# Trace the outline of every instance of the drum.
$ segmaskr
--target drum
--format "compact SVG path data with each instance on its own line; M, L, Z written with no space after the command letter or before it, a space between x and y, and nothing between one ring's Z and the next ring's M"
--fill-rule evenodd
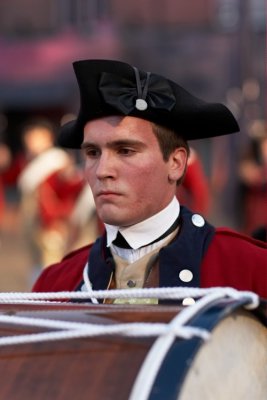
M190 325L211 332L209 339L204 341L202 336L194 335L190 338L174 338L161 354L160 363L156 360L159 355L157 348L159 341L165 344L169 336L168 332L161 336L105 334L93 337L67 338L59 340L50 340L49 333L61 330L32 324L24 324L23 319L37 321L42 320L94 325L112 327L128 323L170 324L173 319L181 316L185 309L174 305L113 305L57 304L20 304L0 305L0 317L8 317L6 322L0 322L1 339L21 335L48 334L47 338L40 342L0 345L0 372L1 378L0 399L27 400L33 398L40 400L84 400L128 400L152 400L239 399L262 400L266 398L267 388L267 331L264 323L266 316L264 304L253 312L244 309L242 301L217 301L190 319ZM20 317L22 322L13 324L12 317ZM150 375L156 363L159 367Z

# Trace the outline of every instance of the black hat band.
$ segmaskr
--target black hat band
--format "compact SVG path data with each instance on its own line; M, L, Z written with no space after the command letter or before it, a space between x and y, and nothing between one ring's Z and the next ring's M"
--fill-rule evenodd
M142 88L141 81L139 72L137 68L135 67L133 67L135 73L137 89L137 98L135 104L136 109L140 110L138 111L143 111L147 109L148 105L146 101L148 90L149 81L151 73L150 72L146 72L146 78L144 87L143 91Z

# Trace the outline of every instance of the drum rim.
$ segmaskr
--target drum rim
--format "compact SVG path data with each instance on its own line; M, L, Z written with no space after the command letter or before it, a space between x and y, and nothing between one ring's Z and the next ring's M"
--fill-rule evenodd
M172 345L166 355L164 360L161 365L147 400L160 400L163 398L167 398L170 400L176 400L181 392L183 383L193 361L203 343L203 339L199 337L194 337L190 339L185 339L177 338ZM234 312L240 309L243 309L247 302L246 298L235 300L231 299L217 300L202 310L202 312L194 316L188 325L204 329L210 332L223 320ZM249 312L252 314L261 322L263 317L263 309L258 308L257 311ZM265 317L265 325L266 323L266 315Z

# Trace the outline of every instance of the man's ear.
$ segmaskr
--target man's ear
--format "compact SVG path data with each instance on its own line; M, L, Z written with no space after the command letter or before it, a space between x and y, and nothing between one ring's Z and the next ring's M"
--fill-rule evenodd
M188 154L185 148L183 147L177 147L171 154L169 158L169 172L168 177L170 182L177 182L184 174L187 166Z

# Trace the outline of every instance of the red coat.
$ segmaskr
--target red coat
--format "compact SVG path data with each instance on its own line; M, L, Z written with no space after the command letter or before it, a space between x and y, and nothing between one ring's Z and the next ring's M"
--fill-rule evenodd
M54 225L59 221L66 221L70 216L79 195L84 186L84 181L80 174L76 172L69 176L64 174L64 171L58 170L51 174L43 181L42 181L37 189L38 195L39 216L41 225L47 228Z
M227 286L242 290L248 290L256 292L262 297L267 299L267 245L263 242L257 241L251 238L225 228L218 228L215 233L200 265L200 287L209 287ZM66 291L73 291L78 287L82 280L82 273L93 245L90 245L75 251L66 256L62 261L44 270L40 277L34 286L33 290L37 292ZM176 285L170 280L168 286ZM181 287L182 283L176 282ZM178 273L174 274L178 277Z
M184 179L183 180L182 184L177 186L176 195L180 203L205 216L209 215L211 204L211 200L209 185L208 180L204 172L203 166L200 159L195 151L191 149L190 158Z

